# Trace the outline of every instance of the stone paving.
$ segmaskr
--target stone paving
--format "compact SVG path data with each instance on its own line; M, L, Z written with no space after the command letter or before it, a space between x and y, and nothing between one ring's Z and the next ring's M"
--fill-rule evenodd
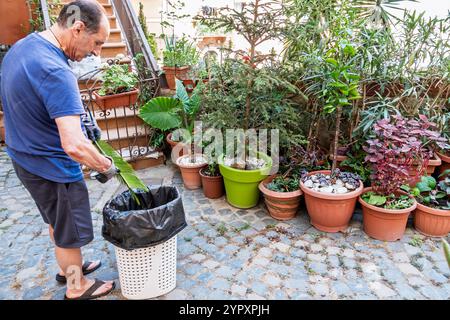
M445 260L439 239L428 238L421 235L409 225L403 240L395 242L383 242L371 239L362 231L361 216L357 211L347 232L333 234L320 232L310 225L307 214L303 208L295 219L282 223L269 217L262 200L257 208L242 210L229 206L224 197L217 200L210 200L204 197L201 190L192 191L184 190L179 172L174 166L168 165L139 171L139 175L148 184L175 184L183 194L183 201L189 225L178 236L178 256L177 289L157 299L446 299L450 299L450 270ZM10 160L2 147L0 150L0 299L63 299L65 287L56 283L54 277L57 269L47 227L43 222L34 203L15 175ZM92 275L101 279L118 279L113 246L102 238L100 230L102 222L101 210L107 200L124 189L116 180L103 185L96 181L88 180L96 240L82 249L86 259L101 259L104 265ZM123 299L119 286L111 295L101 299Z

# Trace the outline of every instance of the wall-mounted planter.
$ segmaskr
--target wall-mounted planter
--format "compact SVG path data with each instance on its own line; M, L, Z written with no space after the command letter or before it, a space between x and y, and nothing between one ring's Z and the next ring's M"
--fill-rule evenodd
M108 109L112 109L117 107L134 105L137 101L139 90L135 88L134 90L118 94L112 95L107 95L103 96L99 95L97 91L94 91L93 94L95 98L95 103L104 111Z

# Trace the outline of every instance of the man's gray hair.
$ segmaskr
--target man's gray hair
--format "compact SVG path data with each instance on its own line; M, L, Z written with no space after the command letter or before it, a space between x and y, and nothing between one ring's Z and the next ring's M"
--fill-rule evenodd
M77 0L64 5L58 17L57 22L60 27L64 28L68 28L72 26L75 21L80 21L84 23L88 32L93 33L97 33L98 31L104 15L106 15L104 9L97 1L93 0Z

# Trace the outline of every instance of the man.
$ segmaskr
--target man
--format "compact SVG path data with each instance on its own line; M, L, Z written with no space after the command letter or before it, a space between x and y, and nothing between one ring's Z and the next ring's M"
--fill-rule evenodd
M88 194L80 166L82 164L99 172L98 181L105 182L111 178L118 172L110 159L100 154L91 141L86 138L84 130L90 128L83 125L80 117L84 112L76 79L68 64L68 60L79 61L92 54L99 57L102 46L108 38L110 27L104 10L95 0L78 0L64 6L60 13L56 24L44 32L31 34L14 45L5 56L2 66L1 91L5 119L7 151L12 160L16 173L33 198L45 222L49 224L50 236L55 245L55 255L61 272L55 277L58 281L67 282L65 299L93 299L107 294L114 289L114 282L87 279L83 274L91 273L101 265L99 261L82 263L81 247L93 240L93 229Z

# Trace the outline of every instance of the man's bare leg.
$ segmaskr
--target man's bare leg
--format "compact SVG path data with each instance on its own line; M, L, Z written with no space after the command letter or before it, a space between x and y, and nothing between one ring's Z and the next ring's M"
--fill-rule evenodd
M93 269L95 267L100 264L100 260L95 260L88 266L88 270ZM54 234L53 236L54 231L51 225L49 225L49 234L52 242L55 244L54 238ZM59 266L59 275L60 275L64 276L65 274L61 269Z
M55 254L60 270L61 274L68 274L69 276L67 284L66 297L71 298L80 297L83 293L93 285L95 281L84 277L82 271L82 260L81 249L77 248L71 249L57 247L55 244ZM92 295L97 295L106 292L112 288L112 281L106 281L105 284L98 288ZM53 230L50 226L50 237L54 243Z

